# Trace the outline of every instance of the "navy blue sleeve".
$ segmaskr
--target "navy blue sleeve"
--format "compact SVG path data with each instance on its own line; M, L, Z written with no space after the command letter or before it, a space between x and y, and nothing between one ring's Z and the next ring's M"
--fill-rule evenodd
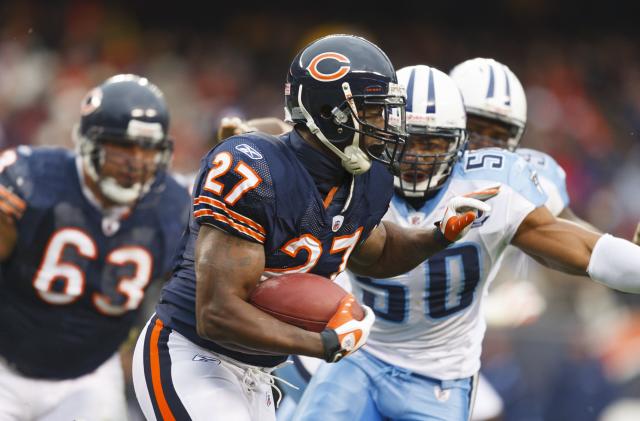
M365 209L368 211L369 215L365 229L359 240L358 246L364 243L370 236L372 232L380 223L387 212L394 192L393 185L393 176L388 169L378 162L374 162L371 169L366 175L369 179L368 184L368 193L364 199L366 202Z
M165 181L166 188L160 220L162 224L164 235L164 260L162 263L160 276L165 274L174 267L177 250L189 219L189 214L191 207L191 199L187 190L172 177L167 174Z
M275 214L275 192L267 155L270 145L258 137L248 134L229 138L212 150L204 159L194 187L194 217L198 223L212 225L231 234L256 243L264 244Z

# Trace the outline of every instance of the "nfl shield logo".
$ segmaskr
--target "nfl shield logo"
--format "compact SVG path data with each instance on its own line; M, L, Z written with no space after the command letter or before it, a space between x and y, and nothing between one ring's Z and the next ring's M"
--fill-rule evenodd
M343 223L344 219L345 218L341 215L337 215L333 217L332 227L332 231L335 232L337 232L341 227Z
M411 225L421 225L425 218L425 214L424 213L416 212L417 213L412 213L409 217L409 221Z
M102 228L104 235L109 237L113 235L119 230L120 226L120 221L117 219L107 218L103 218L102 223Z

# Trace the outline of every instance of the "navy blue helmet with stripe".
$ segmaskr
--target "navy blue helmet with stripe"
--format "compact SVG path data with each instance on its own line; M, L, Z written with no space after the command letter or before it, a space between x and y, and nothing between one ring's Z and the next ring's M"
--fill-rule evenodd
M356 175L368 170L371 158L392 166L401 153L406 136L404 124L405 97L403 91L398 84L394 68L391 62L381 49L364 38L351 35L331 35L314 41L299 52L292 61L285 84L285 107L286 119L291 123L304 125L330 150L340 157L346 169ZM362 114L366 106L377 107L384 118L382 122L373 124ZM359 152L359 142L363 135L377 140L376 144L365 145L366 155Z
M130 74L120 74L110 78L88 92L81 103L81 119L75 130L75 136L79 154L83 157L85 171L98 185L105 197L118 204L131 204L146 192L155 179L155 174L167 166L172 155L173 143L168 135L169 123L169 115L163 95L159 89L145 78ZM144 167L153 172L151 177L143 177L144 181L124 185L112 177L105 175L103 170L109 157L105 150L107 144L116 145L126 150L132 146L138 146L144 149L156 151L152 163ZM133 161L128 156L115 156L116 164L126 166ZM135 165L130 165L137 173L139 168Z

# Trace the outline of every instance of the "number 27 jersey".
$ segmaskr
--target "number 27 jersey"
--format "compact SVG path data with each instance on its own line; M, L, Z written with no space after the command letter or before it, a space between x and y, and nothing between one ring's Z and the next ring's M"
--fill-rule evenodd
M447 183L434 198L425 203L422 209L414 210L400 196L394 196L389 210L384 219L406 227L430 228L442 217L446 204L452 197L500 185L500 193L488 201L492 208L489 215L480 215L464 238L424 262L408 273L388 279L373 279L349 274L354 293L362 302L373 308L377 317L364 350L385 361L431 378L450 380L470 377L479 370L482 338L485 330L485 323L481 313L481 298L487 287L487 279L492 267L508 245L523 219L537 207L544 204L546 197L539 185L535 174L523 159L512 153L499 150L479 150L465 154L455 167Z
M345 176L335 195L349 198L337 207L319 193L316 182L297 156L295 150L303 141L295 131L278 137L255 133L229 138L215 148L205 157L194 187L194 202L193 214L183 242L179 265L163 292L161 300L156 310L164 324L180 333L196 344L247 363L262 366L274 366L284 359L280 356L263 356L234 352L198 336L196 332L194 250L200 224L207 224L264 247L266 277L287 273L308 272L332 278L345 269L349 256L356 246L366 239L385 214L392 194L392 176L384 166L375 162L367 173L355 177Z

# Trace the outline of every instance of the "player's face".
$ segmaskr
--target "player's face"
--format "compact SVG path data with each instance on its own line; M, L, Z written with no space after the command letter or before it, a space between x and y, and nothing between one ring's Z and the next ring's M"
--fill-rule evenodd
M441 160L441 156L449 152L451 145L451 140L441 137L422 135L412 135L409 136L408 143L401 161L400 168L400 173L403 181L410 183L419 183L426 180L438 169L433 167L442 164L434 164L435 161Z
M469 136L468 147L473 150L483 148L492 147L507 148L507 143L511 135L509 126L500 122L468 114L467 125Z
M360 118L367 123L379 129L385 129L385 122L384 107L381 105L365 105L362 111L359 111L359 118ZM385 144L383 141L364 135L362 142L363 146L368 147L371 152L380 155L382 155Z
M113 143L106 141L103 145L105 157L101 170L101 174L106 177L113 177L119 185L126 188L131 187L137 183L145 184L148 181L155 175L159 154L158 150L149 148L144 148L138 145L125 145Z

